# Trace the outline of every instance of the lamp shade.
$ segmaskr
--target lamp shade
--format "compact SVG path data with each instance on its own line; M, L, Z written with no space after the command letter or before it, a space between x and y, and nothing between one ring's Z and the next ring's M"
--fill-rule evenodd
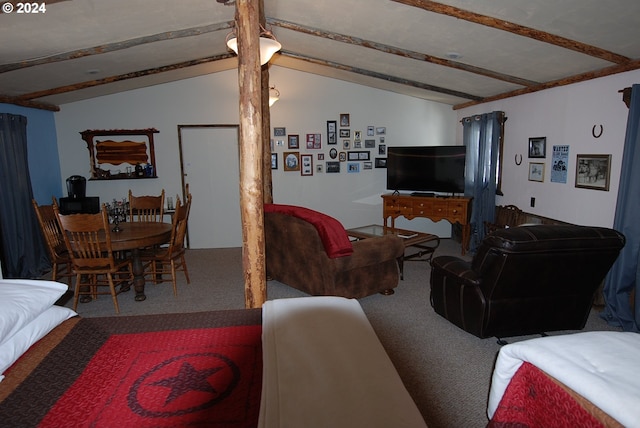
M275 53L281 49L281 44L277 40L270 38L264 37L260 37L260 64L263 65L267 63ZM237 54L238 54L237 37L233 36L227 40L227 46Z

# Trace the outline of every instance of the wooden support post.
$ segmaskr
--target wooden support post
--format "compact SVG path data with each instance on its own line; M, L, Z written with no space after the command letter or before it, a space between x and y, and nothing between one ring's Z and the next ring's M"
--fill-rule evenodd
M259 48L259 0L236 0L236 30L238 38L238 64L240 127L240 202L243 239L243 266L245 286L245 308L259 308L266 300L266 281L264 231L263 189L262 178L263 162L261 72Z

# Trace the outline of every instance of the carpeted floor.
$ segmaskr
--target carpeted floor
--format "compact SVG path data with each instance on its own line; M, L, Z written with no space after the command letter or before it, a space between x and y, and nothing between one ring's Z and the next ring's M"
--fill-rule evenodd
M408 389L430 427L483 427L487 425L486 407L493 365L500 346L492 339L479 339L459 329L435 313L429 303L429 263L409 260L405 265L405 277L392 296L375 295L360 299L360 303ZM188 250L187 261L192 283L187 285L180 273L177 298L173 296L170 283L148 284L146 289L147 301L135 303L133 291L118 296L122 315L137 315L193 312L228 309L240 309L244 307L244 289L241 261L241 250L237 248L222 249ZM78 306L78 313L84 317L114 316L113 304L108 296L100 296L98 300ZM268 299L289 298L307 295L275 281L269 281L268 286ZM444 239L435 255L460 255L460 246L455 241ZM613 330L593 310L585 330ZM530 337L509 338L512 342Z

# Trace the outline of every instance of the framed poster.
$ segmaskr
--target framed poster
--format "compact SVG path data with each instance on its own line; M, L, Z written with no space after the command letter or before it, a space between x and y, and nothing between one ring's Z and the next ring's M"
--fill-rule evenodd
M298 149L299 147L299 135L298 135L293 134L288 136L288 148L291 149Z

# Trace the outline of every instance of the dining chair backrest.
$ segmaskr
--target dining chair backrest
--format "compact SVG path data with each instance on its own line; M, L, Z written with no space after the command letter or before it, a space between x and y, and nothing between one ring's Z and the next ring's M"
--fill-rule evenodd
M188 218L191 202L191 196L189 193L187 196L186 202L183 206L178 196L176 204L176 209L174 214L172 232L172 236L170 242L170 254L184 248L184 243L186 234Z
M165 193L164 188L159 196L133 196L131 189L128 194L129 200L129 221L150 222L163 222L164 206Z
M62 231L66 246L76 271L80 270L105 269L115 269L115 261L111 244L108 216L106 206L103 205L100 213L92 214L79 214L61 215L57 206L53 206Z
M59 259L63 258L66 250L64 239L57 220L53 205L39 205L33 198L32 202L37 218L47 245L47 249L51 258L52 263L55 263Z

